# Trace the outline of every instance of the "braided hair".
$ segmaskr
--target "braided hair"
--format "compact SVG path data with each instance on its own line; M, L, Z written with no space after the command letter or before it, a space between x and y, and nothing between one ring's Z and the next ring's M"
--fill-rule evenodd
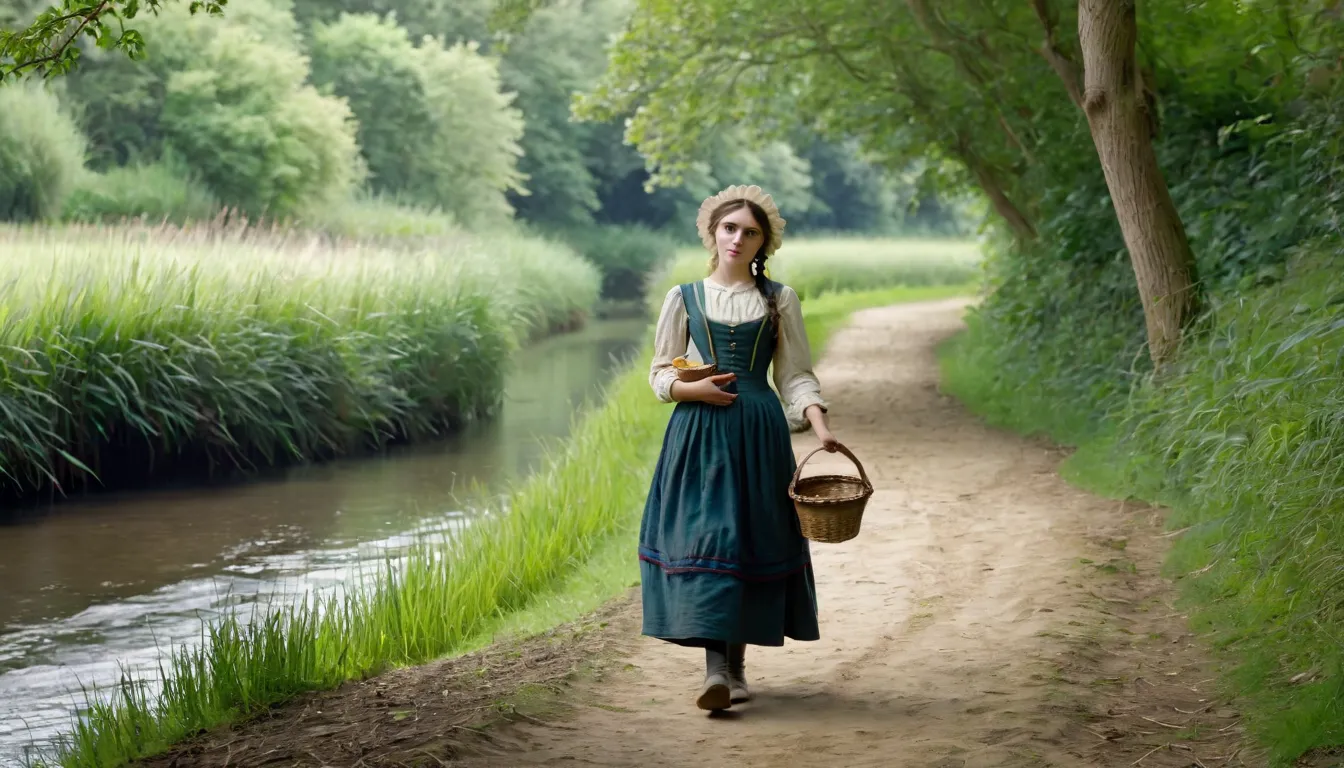
M765 211L757 204L748 200L739 199L725 202L718 206L710 216L710 232L716 232L720 222L727 215L744 207L748 208L755 219L763 235L762 246L752 260L751 268L755 284L765 301L772 328L772 333L778 336L780 325L780 316L777 297L769 287L769 281L766 275L766 262L768 258L765 249L772 236L771 226ZM719 258L717 249L711 259L710 269L711 273L717 268Z

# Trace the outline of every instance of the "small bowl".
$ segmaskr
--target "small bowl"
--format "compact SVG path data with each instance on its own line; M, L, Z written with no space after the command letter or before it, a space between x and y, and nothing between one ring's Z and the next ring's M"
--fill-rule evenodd
M674 364L674 368L680 381L687 382L695 382L709 377L715 375L718 367L714 364L710 363L685 367L678 366Z

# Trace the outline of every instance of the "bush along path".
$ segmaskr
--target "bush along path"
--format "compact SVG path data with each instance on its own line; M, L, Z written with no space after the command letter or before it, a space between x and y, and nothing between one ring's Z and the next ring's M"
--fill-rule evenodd
M832 340L817 371L833 400L836 433L860 456L876 488L859 538L843 544L813 546L824 638L817 643L749 650L748 670L757 698L712 718L692 706L703 664L696 652L638 637L637 589L573 625L525 641L500 643L471 656L395 672L284 706L262 721L201 737L145 765L460 765L697 766L715 762L737 766L1245 766L1264 764L1242 741L1239 711L1214 693L1211 664L1191 635L1158 568L1167 544L1160 511L1093 497L1068 485L1056 474L1060 451L987 427L940 391L935 348L960 327L965 301L947 300L861 311ZM841 457L820 455L807 466L810 472L852 471ZM810 437L800 435L795 450L811 450Z

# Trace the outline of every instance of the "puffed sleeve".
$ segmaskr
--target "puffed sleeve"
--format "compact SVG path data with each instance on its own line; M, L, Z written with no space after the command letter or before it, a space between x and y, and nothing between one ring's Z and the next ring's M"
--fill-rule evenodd
M791 287L784 286L779 295L778 304L781 326L774 362L774 382L779 393L791 428L797 432L809 426L804 413L811 405L819 405L824 410L828 410L828 405L822 397L820 383L814 372L811 352L801 311L801 303L796 293Z
M655 327L654 347L649 382L657 398L664 403L672 403L671 388L677 376L671 362L677 357L686 354L688 346L687 331L687 316L680 288L675 286L667 294Z

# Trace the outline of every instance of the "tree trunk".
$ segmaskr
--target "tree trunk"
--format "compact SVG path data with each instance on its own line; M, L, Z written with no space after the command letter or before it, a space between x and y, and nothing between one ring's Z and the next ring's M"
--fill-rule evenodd
M1137 26L1134 0L1079 0L1079 34L1084 66L1084 109L1133 268L1144 310L1151 358L1158 368L1175 358L1183 330L1199 310L1196 267L1186 233L1160 169L1152 142L1152 126L1136 59Z

